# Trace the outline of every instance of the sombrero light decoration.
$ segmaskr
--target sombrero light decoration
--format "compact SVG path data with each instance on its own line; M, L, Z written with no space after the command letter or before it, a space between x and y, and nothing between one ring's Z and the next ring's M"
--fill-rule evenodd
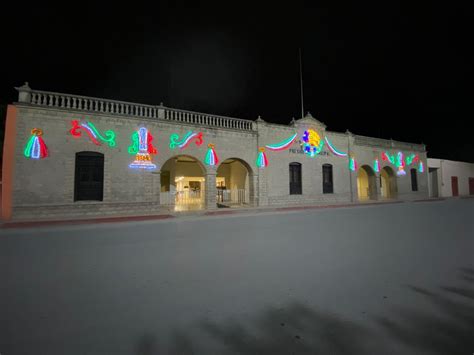
M37 159L42 159L48 157L48 150L46 145L42 137L43 133L42 129L35 128L31 130L31 136L26 145L24 150L24 154L26 158Z
M353 155L351 155L349 161L349 168L351 171L355 171L359 168L358 167L357 163Z
M218 164L219 160L217 155L214 149L215 145L211 143L209 143L208 146L208 148L205 159L205 163L210 166L215 166Z
M378 158L377 157L374 161L374 163L373 167L375 172L378 173L380 172L380 166Z
M256 162L257 167L262 168L264 168L268 166L268 160L265 152L265 148L264 147L260 147Z
M424 166L422 160L421 162L420 160L418 169L420 173L423 173L424 171Z

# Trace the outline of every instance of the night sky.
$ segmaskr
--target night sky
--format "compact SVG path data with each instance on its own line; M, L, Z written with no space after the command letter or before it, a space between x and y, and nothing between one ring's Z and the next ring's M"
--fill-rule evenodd
M348 129L357 134L426 144L429 156L474 162L474 147L471 130L466 127L473 117L472 92L472 38L469 34L470 11L447 2L444 7L416 5L403 6L396 1L367 4L358 2L343 6L334 2L331 7L299 6L287 1L285 6L245 7L240 3L223 2L207 8L195 1L194 7L155 2L153 7L140 7L134 3L103 5L99 2L49 6L44 2L29 4L18 1L3 12L0 24L3 58L1 67L0 104L17 101L17 93L13 88L29 81L31 88L151 104L163 102L166 106L255 120L259 114L266 121L285 124L301 116L298 48L302 48L305 110L327 125L329 130L344 132Z

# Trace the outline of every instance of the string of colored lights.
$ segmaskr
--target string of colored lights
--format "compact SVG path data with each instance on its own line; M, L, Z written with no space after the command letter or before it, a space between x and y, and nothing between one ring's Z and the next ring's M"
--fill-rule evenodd
M256 162L257 167L262 168L264 168L268 166L268 160L265 152L265 148L264 147L260 147Z
M297 136L297 133L294 134L294 135L278 143L274 144L266 145L266 149L267 148L274 151L279 151L283 150L288 149L295 140Z
M208 149L205 158L205 163L210 166L215 166L218 164L219 160L217 155L214 149L215 145L210 143L208 145Z
M26 158L36 159L40 159L48 157L48 151L47 147L42 138L43 132L41 129L35 128L31 130L31 136L26 145L24 150L24 154Z
M75 137L80 137L81 135L80 129L85 130L92 142L100 147L101 144L97 138L106 143L111 147L113 147L116 145L115 138L115 133L111 130L105 131L104 133L105 137L101 135L97 129L91 122L81 123L80 124L78 120L74 120L70 123L72 123L72 127L70 130L71 135Z
M328 136L325 136L325 140L330 151L337 156L342 157L347 157L348 154L337 150L331 143L327 137Z
M190 131L185 134L185 135L182 140L179 140L179 135L176 133L171 134L170 137L170 142L169 146L172 150L178 147L183 150L184 149L190 144L193 139L195 140L195 145L200 146L203 142L203 134L204 133L200 132L199 133Z

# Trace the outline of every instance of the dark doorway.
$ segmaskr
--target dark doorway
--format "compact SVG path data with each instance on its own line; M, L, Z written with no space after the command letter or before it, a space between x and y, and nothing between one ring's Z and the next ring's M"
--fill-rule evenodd
M324 164L323 167L323 193L333 193L333 176L332 165L328 164Z
M473 177L469 177L469 195L474 195L474 179Z
M103 201L103 189L104 167L104 155L96 152L81 152L76 153L75 170L75 180L74 201L82 201L84 200Z
M457 176L453 176L451 177L452 191L452 196L459 196L458 185L458 178Z
M411 176L411 185L412 191L418 191L417 175L417 171L416 169L412 169L410 170Z
M290 163L289 167L290 195L297 194L302 194L302 182L301 165L302 164L294 162L296 163Z

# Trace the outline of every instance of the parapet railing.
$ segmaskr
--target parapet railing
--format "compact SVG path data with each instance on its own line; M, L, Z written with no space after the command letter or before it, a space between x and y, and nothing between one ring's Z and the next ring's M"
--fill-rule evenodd
M19 92L19 102L37 106L95 112L107 114L132 116L153 119L159 119L176 122L237 130L250 131L256 131L256 125L251 121L241 119L171 108L166 107L162 105L157 106L90 97L35 90L31 90L26 83L23 87L16 88Z
M425 144L417 144L392 140L356 135L354 135L354 143L357 145L361 145L377 147L394 148L413 150L418 150L422 151L426 150Z

